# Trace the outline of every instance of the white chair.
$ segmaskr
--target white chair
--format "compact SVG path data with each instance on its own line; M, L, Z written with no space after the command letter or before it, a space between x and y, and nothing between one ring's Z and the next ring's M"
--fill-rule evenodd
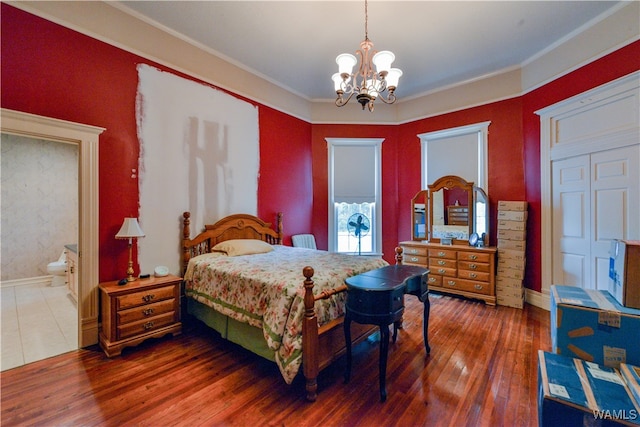
M301 234L297 235L292 235L292 242L294 247L298 247L312 249L317 249L314 234Z

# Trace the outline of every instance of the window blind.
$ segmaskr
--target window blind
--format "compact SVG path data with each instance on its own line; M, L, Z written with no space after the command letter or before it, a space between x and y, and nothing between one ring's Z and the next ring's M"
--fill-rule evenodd
M334 146L333 167L334 202L356 203L375 202L376 190L376 146Z

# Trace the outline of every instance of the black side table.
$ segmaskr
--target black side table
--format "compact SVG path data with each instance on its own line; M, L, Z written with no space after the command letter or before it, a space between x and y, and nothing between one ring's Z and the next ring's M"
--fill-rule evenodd
M350 325L352 321L363 324L371 324L379 326L381 336L380 341L379 370L380 394L382 403L386 400L386 370L389 341L389 324L394 323L394 333L393 338L395 342L404 311L404 294L416 295L424 303L423 322L423 334L426 353L430 354L430 348L428 342L428 320L430 308L428 297L427 277L430 270L418 266L400 265L390 265L345 279L347 290L347 300L344 327L347 355L347 367L345 375L345 382L350 381L352 355L351 350L351 336Z

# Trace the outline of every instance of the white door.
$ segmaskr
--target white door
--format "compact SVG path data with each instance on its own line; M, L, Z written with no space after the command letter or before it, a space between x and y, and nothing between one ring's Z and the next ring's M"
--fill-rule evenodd
M640 235L640 146L635 145L554 161L552 165L552 191L553 263L552 280L554 284L572 285L590 289L609 289L608 269L610 244L613 239L637 239Z
M590 281L589 257L591 213L590 206L590 155L584 155L552 162L552 166L553 240L553 262L552 283L557 284L587 287Z
M592 272L597 289L608 290L610 283L608 275L609 263L609 251L612 239L640 239L640 145L626 147L591 154L591 178L592 212L593 217L591 249L592 257Z

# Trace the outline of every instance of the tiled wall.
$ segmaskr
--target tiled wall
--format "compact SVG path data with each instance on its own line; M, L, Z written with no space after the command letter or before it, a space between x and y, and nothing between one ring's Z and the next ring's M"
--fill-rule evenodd
M76 145L2 134L1 139L1 200L1 281L13 280L47 275L47 264L58 259L66 244L77 244L78 226L78 146Z

